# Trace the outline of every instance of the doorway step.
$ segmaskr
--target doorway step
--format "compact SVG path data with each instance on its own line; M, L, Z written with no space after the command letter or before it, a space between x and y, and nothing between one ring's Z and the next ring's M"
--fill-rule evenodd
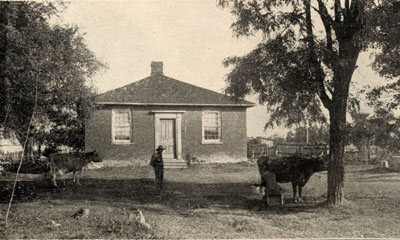
M187 164L186 163L184 160L174 159L164 159L164 168L187 168Z

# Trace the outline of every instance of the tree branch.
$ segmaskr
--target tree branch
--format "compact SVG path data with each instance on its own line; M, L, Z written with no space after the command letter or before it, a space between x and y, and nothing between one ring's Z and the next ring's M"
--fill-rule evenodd
M25 149L29 138L30 131L34 117L36 110L38 99L38 91L37 80L36 78L35 85L35 100L33 109L32 113L28 126L26 136L23 147L23 153L22 153L18 167L15 178L11 195L8 207L5 218L5 222L6 226L8 222L8 218L10 211L13 199L15 192L17 182L20 169L21 168L25 153Z
M350 8L349 5L350 7L349 1L350 0L345 0L345 10L348 11L350 10Z
M322 102L325 108L328 108L326 109L331 110L332 102L331 98L327 95L325 89L321 89L325 86L322 84L321 83L321 88L318 95Z
M317 82L319 88L318 95L326 108L329 109L331 108L331 100L327 94L325 90L324 79L324 73L320 63L317 58L317 52L315 47L312 24L311 13L311 5L310 0L303 0L306 16L306 21L307 41L309 45L310 53L310 60L312 65L314 69L311 69L311 74L315 79Z
M359 3L360 2L356 0L352 0L350 7L349 6L350 11L354 11L355 8L358 7Z
M313 28L311 16L311 5L310 0L303 0L304 5L305 9L306 17L306 30L307 34L306 38L310 48L313 53L315 52L315 48L313 32Z
M341 27L341 19L342 11L340 3L340 0L335 0L334 7L334 13L335 17L333 26L335 30L337 37L338 38L340 39L342 34Z
M340 0L335 0L334 5L334 6L335 22L339 24L341 21L341 11Z
M332 53L333 53L333 49L332 44L333 46L332 33L332 25L333 21L327 10L326 6L325 5L322 1L323 0L318 0L318 5L319 9L316 9L314 8L316 12L318 12L320 16L324 26L326 34L327 44L327 49Z

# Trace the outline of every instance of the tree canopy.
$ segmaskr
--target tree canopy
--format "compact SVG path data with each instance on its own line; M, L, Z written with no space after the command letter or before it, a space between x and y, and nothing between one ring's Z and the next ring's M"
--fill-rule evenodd
M93 52L86 46L83 36L76 26L50 24L50 18L55 17L64 6L52 3L28 2L0 2L0 32L1 36L0 49L0 128L6 133L12 132L22 144L25 140L29 125L32 138L41 143L49 143L62 144L77 148L83 148L84 119L93 91L89 79L105 65L97 60ZM32 114L34 116L30 122Z
M238 37L261 33L264 38L253 51L244 56L227 58L223 63L233 69L226 77L227 86L226 90L227 94L241 98L250 93L258 93L260 103L265 103L271 114L267 127L276 123L290 125L303 121L307 115L310 121L324 121L322 106L328 110L330 127L329 134L330 155L328 173L328 203L335 205L341 204L343 196L342 190L344 175L343 159L346 127L346 112L349 106L350 94L350 84L360 52L373 48L379 50L375 62L375 69L384 75L398 76L396 67L400 60L392 57L398 54L398 44L399 20L398 1L384 0L380 1L370 0L285 0L281 1L269 0L260 1L228 0L221 0L220 5L231 8L236 20L231 27Z
M356 61L360 52L370 48L378 49L375 53L374 69L383 76L390 77L399 77L399 70L400 58L395 55L399 53L399 23L400 18L398 2L386 0L376 5L373 0L361 1L321 1L243 1L237 0L233 1L221 1L221 4L232 3L232 13L238 20L231 26L237 37L251 35L261 32L263 36L262 42L250 53L241 57L236 56L227 58L224 62L225 66L233 68L226 78L227 84L226 93L241 98L248 94L254 93L258 94L260 103L268 103L267 107L271 113L267 126L272 126L277 123L290 126L301 121L305 118L305 110L308 109L312 121L322 121L326 120L321 113L321 103L328 107L333 94L340 86L335 86L335 75L344 67L348 67L351 74L356 68ZM307 11L313 11L313 13L307 14Z
M324 125L320 126L315 125L307 127L304 126L300 126L291 131L288 132L286 137L286 141L289 142L302 143L306 143L307 141L307 133L308 135L308 143L311 144L327 144L329 137L329 132L327 126Z
M352 112L351 114L353 121L348 124L348 129L347 133L348 143L352 143L360 150L366 147L368 160L370 160L370 146L375 145L373 146L379 147L379 158L386 158L394 152L400 151L400 119L394 115L394 113L389 111L385 108L376 108L373 114L357 112Z

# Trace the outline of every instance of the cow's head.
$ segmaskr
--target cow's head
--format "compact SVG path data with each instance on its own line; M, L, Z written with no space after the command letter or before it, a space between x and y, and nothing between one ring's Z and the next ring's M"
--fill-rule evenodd
M102 162L102 160L99 155L96 151L92 151L94 152L87 152L86 154L86 158L90 159L89 160L89 161L96 162Z
M328 156L320 156L314 159L314 169L316 172L321 171L327 171L328 169Z

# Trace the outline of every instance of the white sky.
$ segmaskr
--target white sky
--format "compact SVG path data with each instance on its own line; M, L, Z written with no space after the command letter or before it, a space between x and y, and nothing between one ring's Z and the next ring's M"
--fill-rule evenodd
M97 75L94 80L94 84L98 89L99 93L113 89L147 77L150 73L150 61L164 61L164 75L195 85L219 92L225 88L224 76L230 71L222 66L222 62L226 57L243 55L251 51L262 38L258 37L242 38L238 39L234 37L230 26L235 20L228 9L222 9L216 6L216 0L163 0L159 1L151 0L141 1L137 0L121 1L111 0L107 1L72 1L61 15L59 21L63 23L76 24L85 35L88 47L94 52L99 59L107 64L109 68ZM247 128L248 136L265 136L264 127L268 114L263 106L257 106L247 110ZM363 54L359 62L359 67L354 74L355 86L360 89L365 83L375 85L378 79L368 67L369 61L367 54ZM268 129L268 135L276 133L286 136L286 131L281 129ZM246 99L256 103L256 97Z

